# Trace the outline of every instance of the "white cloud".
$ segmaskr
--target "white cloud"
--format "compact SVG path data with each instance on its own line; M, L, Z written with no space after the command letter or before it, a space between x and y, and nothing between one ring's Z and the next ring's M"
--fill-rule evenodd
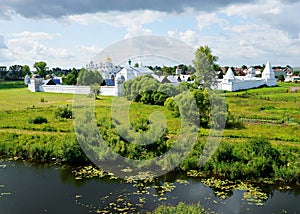
M60 64L62 65L69 62L66 62L75 57L69 50L62 48L53 47L46 44L45 41L54 39L58 34L50 34L42 32L25 32L17 33L12 34L12 39L8 39L7 43L8 49L6 55L11 56L10 59L12 59L12 55L14 61L18 64L27 64L31 66L35 61L40 61L42 60L47 62L51 65L56 66Z
M87 46L81 45L76 48L78 53L80 53L81 56L80 61L86 63L87 63L98 54L103 50L103 48L95 46L96 45ZM80 65L82 66L85 64Z
M168 30L167 33L167 35L171 37L175 37L176 35L176 31Z
M186 30L188 31L180 32L179 33L179 39L193 46L197 45L197 44L199 40L199 38L196 32L191 30Z
M141 11L126 12L128 13L120 12L97 13L93 14L74 15L67 17L66 16L63 20L68 23L78 23L83 25L87 25L95 23L102 23L117 28L121 27L125 27L128 33L123 37L128 38L134 36L147 34L151 34L152 30L148 28L144 28L143 25L146 24L161 20L167 15L165 12L161 12L149 10L139 10Z
M298 37L300 32L300 23L299 14L300 2L295 2L293 3L284 1L276 0L267 0L265 1L261 0L253 4L254 3L242 4L237 4L226 7L220 10L220 11L228 16L233 17L237 17L235 18L241 17L245 19L251 19L257 23L262 24L268 25L279 30L283 30L288 32L289 36L294 37Z
M129 27L127 27L127 33L124 37L125 39L128 38L139 35L151 34L152 33L151 29L146 29L141 26L143 25L133 25Z
M286 32L280 30L274 29L267 25L264 25L254 30L256 25L251 24L231 27L232 31L230 30L221 36L202 36L200 39L201 42L211 47L215 51L215 55L220 56L220 64L236 65L249 64L247 65L264 63L268 60L276 64L286 64L297 65L300 54L299 48L300 46L300 40L296 39L290 38Z
M4 37L1 33L0 35L0 63L3 64L1 63L11 62L15 59L11 53L8 49L8 48L4 41Z
M0 49L7 49L7 47L4 41L4 37L1 33L0 36Z
M35 32L23 31L25 32L17 33L12 34L13 37L20 38L26 38L42 40L49 40L53 39L55 35L51 35L47 33L43 32Z
M0 63L3 65L7 64L6 63L10 64L11 63L15 60L16 60L16 59L8 49L0 49Z
M219 18L216 13L205 13L207 14L202 14L197 17L198 25L199 30L203 30L203 29L212 25L216 24L222 27L224 27L228 25L228 21L224 19Z
M161 19L167 15L165 12L161 12L149 10L138 10L140 11L124 12L110 12L106 13L100 12L92 14L73 15L64 17L61 20L67 23L76 23L84 25L87 25L95 23L101 23L109 25L115 27L127 27L131 25L133 23L138 24L142 24L151 23L155 21L157 21Z

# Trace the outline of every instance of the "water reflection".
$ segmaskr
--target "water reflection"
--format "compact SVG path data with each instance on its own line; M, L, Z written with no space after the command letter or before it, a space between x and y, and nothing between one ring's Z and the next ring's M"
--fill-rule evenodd
M200 203L204 206L206 210L227 213L281 213L283 210L292 213L300 211L300 205L298 202L300 198L300 188L296 186L292 186L293 189L285 189L278 191L284 186L272 185L260 185L254 187L260 188L267 197L262 200L262 205L258 205L245 198L246 190L236 189L227 189L224 199L217 196L221 189L216 187L211 188L200 182L200 178L192 178L173 172L147 183L141 181L132 183L127 183L126 181L118 179L109 179L109 177L76 180L72 172L73 168L69 166L44 165L21 162L0 161L0 166L5 164L5 167L0 167L0 201L1 213L44 213L94 213L102 211L115 212L142 212L154 210L159 204L176 204L181 201L188 203ZM11 193L9 196L2 193ZM216 181L210 180L211 183Z

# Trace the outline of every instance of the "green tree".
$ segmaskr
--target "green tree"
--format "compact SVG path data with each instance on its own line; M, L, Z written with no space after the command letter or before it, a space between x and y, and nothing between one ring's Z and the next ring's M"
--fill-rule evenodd
M247 68L247 66L246 65L242 65L241 69L242 67L242 70L246 70Z
M72 68L71 73L72 74L77 78L79 73L79 72L76 68Z
M165 66L162 68L161 69L163 73L163 74L168 75L176 74L175 73L176 67L167 67Z
M170 84L160 84L157 90L160 92L172 97L172 96L176 96L179 92L178 92L177 88Z
M91 85L90 88L90 93L94 95L95 96L95 100L99 94L100 96L101 90L100 85L97 83L95 83Z
M195 58L193 61L194 66L196 71L194 83L196 87L200 87L212 89L211 88L216 85L216 78L217 74L214 68L215 63L219 57L212 55L211 49L207 46L201 46L196 50L195 54Z
M123 83L123 95L127 97L127 99L136 101L137 102L142 102L145 104L164 105L165 100L169 97L177 95L179 93L177 89L173 86L169 84L161 84L151 76L150 75L146 75L144 76L137 77L133 80L129 80Z
M38 61L40 62L35 62L33 66L36 70L38 75L39 74L42 78L45 78L48 73L47 63L43 61Z
M285 79L283 75L281 73L278 77L278 80L282 82L284 82Z
M101 85L101 84L103 81L103 79L101 75L98 71L91 71L84 68L82 68L79 73L78 76L77 84L80 85L91 86L89 85L97 84Z
M27 65L23 65L22 68L22 76L25 77L26 75L30 75L31 74L30 69L31 68Z
M71 73L69 74L65 77L63 79L63 84L66 85L76 85L77 81L77 80L74 74Z
M7 79L16 80L17 80L23 77L22 74L22 66L20 65L13 65L9 67L9 70L6 76Z
M187 66L183 64L182 64L178 66L182 67L181 68L181 70L182 74L186 74L186 73L188 70L188 66Z
M125 95L126 95L128 99L136 101L140 101L140 99L143 94L144 93L152 91L153 92L158 90L159 85L158 81L153 78L153 77L149 75L145 75L145 76L136 77L132 82L129 82L130 88L129 90L128 85L126 88L129 93L130 90L130 94L126 93Z
M71 71L71 73L70 73L65 77L63 79L63 83L66 85L75 85L77 84L77 80L79 72L77 69L73 68Z
M4 78L7 74L8 71L7 70L6 66L0 66L0 78Z
M214 64L213 66L215 71L221 71L221 66L218 64Z
M179 117L180 115L179 108L175 100L173 99L175 98L169 97L169 99L168 97L164 103L164 105L168 110L172 111L172 113L175 117Z

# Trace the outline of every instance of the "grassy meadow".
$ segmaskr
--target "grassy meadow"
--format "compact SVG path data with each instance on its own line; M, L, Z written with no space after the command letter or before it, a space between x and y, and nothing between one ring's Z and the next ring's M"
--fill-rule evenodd
M226 92L226 100L228 104L230 112L244 123L244 128L237 130L225 130L224 137L244 139L258 137L262 137L271 141L271 142L280 144L289 142L295 145L300 144L300 134L299 130L300 118L300 85L292 83L279 83L277 87L253 89L239 92ZM290 92L290 87L299 87L297 92Z
M241 158L244 154L245 146L250 141L257 138L262 138L267 141L280 153L279 164L276 169L270 170L282 181L300 181L300 134L299 130L300 124L300 92L290 92L290 87L300 87L300 84L286 83L280 83L278 87L254 89L238 92L225 92L228 107L234 118L242 123L241 127L232 128L224 130L219 154L232 154L220 164L216 164L221 158L216 154L216 158L212 160L204 170L235 179L241 176L251 177L261 175L254 172L250 173L248 168L244 169L244 176L237 172L241 166L237 163L243 164L252 158L245 160ZM30 92L21 82L8 82L0 81L0 156L5 157L18 157L40 161L58 160L82 164L88 162L76 140L72 119L58 118L54 115L58 107L72 107L73 94L37 93ZM171 140L177 135L181 125L180 118L175 118L170 111L162 106L146 105L139 103L131 103L129 113L131 123L138 123L143 119L147 120L153 112L161 112L167 122L167 139ZM104 127L103 123L111 120L111 102L116 98L101 96L95 102L95 109L99 129ZM202 150L209 130L201 128L198 142L191 154L194 158L190 156L182 168L186 170L194 169L195 162L201 153L197 150ZM35 124L29 121L39 116L46 118L47 123ZM104 130L111 133L112 139L116 139L116 131L110 126ZM266 165L266 160L257 159L261 164ZM232 172L228 172L228 163L232 168ZM252 166L259 170L262 165ZM273 152L267 145L267 150ZM117 142L122 142L118 137ZM292 173L296 174L292 179Z

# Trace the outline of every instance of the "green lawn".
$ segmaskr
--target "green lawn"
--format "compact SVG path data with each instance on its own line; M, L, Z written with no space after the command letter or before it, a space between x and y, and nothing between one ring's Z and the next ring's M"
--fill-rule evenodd
M237 118L241 118L244 122L244 128L240 129L229 129L224 131L224 141L228 141L228 138L239 139L247 139L257 137L263 137L277 143L284 142L300 142L300 132L298 131L300 122L300 93L285 93L288 88L298 86L298 84L288 83L280 83L278 87L254 89L240 92L226 92L226 99L230 112ZM72 133L73 131L73 124L72 120L66 119L58 119L54 117L54 113L57 107L61 106L72 105L73 94L37 93L30 92L23 84L23 82L10 82L0 81L0 126L1 132L6 131L22 131L26 130L30 131ZM130 121L134 121L140 118L148 119L152 112L160 112L162 119L167 121L169 133L175 135L180 127L180 118L174 118L170 112L161 106L155 106L145 105L138 103L130 103ZM111 117L111 109L112 97L102 97L95 101L95 110L98 118L104 117L107 118ZM39 115L46 117L49 122L45 124L29 124L29 119ZM261 99L261 96L276 97L278 101ZM114 98L116 103L121 102L121 98ZM251 94L245 98L241 95ZM286 98L286 102L278 100Z
M289 92L290 87L300 87L300 84L290 83L280 83L278 87L265 88L253 89L245 91L239 92L232 92L226 93L226 99L229 106L229 110L237 117L245 119L255 119L266 120L270 120L270 122L280 123L284 122L288 124L289 123L295 123L300 124L300 91L293 93Z

